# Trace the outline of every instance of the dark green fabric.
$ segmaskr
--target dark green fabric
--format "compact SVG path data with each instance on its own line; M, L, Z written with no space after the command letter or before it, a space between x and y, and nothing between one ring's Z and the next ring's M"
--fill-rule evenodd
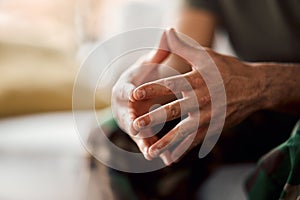
M166 167L156 171L145 173L131 173L123 172L113 169L109 169L109 175L111 182L112 190L116 199L130 199L149 200L153 199L168 200L195 199L197 190L201 182L209 173L209 167L213 161L212 155L208 156L204 159L197 159L198 149L193 149L190 153L185 156L181 161L172 165L173 166ZM110 135L110 139L114 144L125 150L133 152L138 152L137 147L129 136L119 129ZM166 124L166 126L162 134L164 134L175 125L171 122ZM113 159L117 159L115 155ZM122 162L129 162L125 160ZM119 163L120 159L118 159Z
M290 200L300 200L300 120L294 130L291 137L284 143L269 153L260 160L256 169L247 180L246 187L248 194L248 198L251 200L271 200L275 199Z
M199 148L195 148L189 153L179 162L169 167L153 172L139 174L122 172L112 169L108 169L111 186L115 199L175 199L196 199L197 190L204 179L215 169L223 163L230 163L254 161L271 149L280 144L288 138L297 119L292 119L287 116L277 116L277 114L272 112L260 112L248 118L245 122L240 124L226 133L222 133L220 140L212 152L205 159L198 159L198 154ZM131 139L122 131L117 126L110 113L102 112L99 117L99 121L102 129L106 132L112 142L117 146L127 151L138 152L138 149ZM95 155L103 151L103 144L99 135L98 129L95 129L88 140ZM176 121L174 125L172 122L166 124L161 135L163 135L180 121ZM127 161L117 155L114 155L112 161L123 162ZM260 136L260 143L257 142L257 137L253 137L253 133Z
M196 8L200 8L215 12L218 15L222 25L229 36L233 47L240 58L249 61L266 61L289 62L300 62L300 0L294 0L240 0L186 0L188 5Z

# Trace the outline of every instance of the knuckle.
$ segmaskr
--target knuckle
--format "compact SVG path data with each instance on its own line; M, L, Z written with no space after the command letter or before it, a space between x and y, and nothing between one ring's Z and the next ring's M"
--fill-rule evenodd
M190 147L190 148L194 148L200 143L198 141L194 139L191 144Z
M197 100L197 99L196 95L194 98L190 98L190 101L192 105L196 105L199 109L199 104Z
M176 85L175 85L174 81L170 80L165 80L164 79L163 84L166 88L167 92L172 91L174 91L176 89Z
M203 85L204 83L203 79L199 76L195 76L197 77L193 78L193 87L199 87Z
M181 113L180 108L178 105L179 104L171 104L170 106L169 104L167 108L168 112L169 116L167 116L171 119L174 119L178 117L180 114Z
M197 100L197 97L195 96L193 97L188 97L184 98L186 99L184 106L187 107L185 108L189 110L197 107L198 109L199 105L197 104L199 104Z
M186 126L180 126L178 129L177 134L177 138L181 140L182 139L183 139L187 136L189 132L189 128Z
M200 117L201 118L200 121L201 119L201 124L200 122L201 126L204 126L209 125L211 117L210 114L205 114Z
M186 137L187 133L186 135L186 130L182 128L180 128L177 134L177 135L178 140L182 140Z
M169 141L164 141L162 142L157 144L156 148L161 150L162 149L165 147L167 147L169 143ZM155 149L154 152L156 151Z
M145 95L144 93L145 97L147 95L148 96L155 95L156 92L153 86L151 85L144 85L146 86L139 88L142 89L145 91Z
M188 79L191 84L192 84L193 88L198 87L204 85L204 81L203 79L197 70L193 70L191 73L186 75L187 81Z
M200 105L201 106L208 105L211 101L211 99L209 95L205 95L207 96L200 97L199 101Z

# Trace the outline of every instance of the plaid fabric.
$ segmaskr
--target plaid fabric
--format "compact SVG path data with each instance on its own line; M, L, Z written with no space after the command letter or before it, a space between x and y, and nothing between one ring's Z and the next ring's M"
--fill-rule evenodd
M256 169L249 177L246 182L246 189L248 193L248 199L252 200L272 200L276 199L283 200L300 200L300 120L296 126L292 133L291 137L284 143L266 155L260 160Z

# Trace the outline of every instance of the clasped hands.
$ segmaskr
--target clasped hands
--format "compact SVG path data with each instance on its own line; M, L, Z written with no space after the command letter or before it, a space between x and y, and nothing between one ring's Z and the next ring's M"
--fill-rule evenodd
M167 166L176 161L191 149L195 147L203 141L210 123L212 115L211 106L211 97L206 83L197 69L192 65L200 60L203 66L208 68L205 56L200 56L204 53L209 56L217 67L222 79L222 83L226 92L226 98L223 105L226 109L225 124L224 128L230 127L238 123L252 113L260 109L262 105L261 89L263 78L258 69L249 63L245 63L235 58L219 54L210 49L198 48L185 42L179 38L173 28L163 33L158 50L151 56L147 58L143 57L123 73L113 88L112 99L113 112L119 125L125 132L129 134L140 150L146 159L150 160L159 156ZM192 70L186 73L165 78L161 78L159 67L168 58L171 53L179 55L191 65ZM176 119L181 117L181 121L177 125L161 138L158 138L153 131L152 127L159 124Z

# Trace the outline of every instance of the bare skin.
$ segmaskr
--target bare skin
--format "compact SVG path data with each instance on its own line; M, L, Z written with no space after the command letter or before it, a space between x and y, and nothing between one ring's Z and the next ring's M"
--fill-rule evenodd
M158 156L168 165L177 160L183 154L184 145L192 140L189 150L201 143L204 139L211 116L211 103L206 85L199 73L188 66L189 60L197 58L199 49L195 49L178 39L173 31L166 31L161 40L161 47L169 49L171 52L159 50L150 58L138 62L124 73L113 89L113 98L118 108L115 112L120 126L130 135L146 158L150 160ZM263 63L246 63L235 58L219 54L207 48L206 51L215 62L223 79L227 98L227 108L225 128L232 127L257 110L266 109L300 112L300 94L297 90L300 86L300 68L299 64ZM189 11L182 12L183 19L178 27L180 31L197 40L201 45L210 46L215 26L217 22L215 17L207 12ZM173 129L163 137L159 139L151 134L151 127L162 122L178 118L185 114L189 116L184 119ZM165 63L183 74L172 77L156 64ZM181 99L172 101L172 92L158 83L166 83L174 90L183 95ZM179 49L185 54L182 59L171 53ZM166 105L149 112L150 108L157 103ZM193 89L187 89L181 79L188 80ZM189 92L195 93L197 98L189 98ZM201 109L201 117L195 113ZM199 122L200 127L195 125L195 121ZM161 117L165 112L167 118ZM147 138L138 137L152 135ZM171 151L170 147L176 147ZM198 104L197 108L192 106ZM196 26L195 22L200 22Z
M256 111L264 109L270 109L285 110L291 106L298 108L298 114L300 111L300 93L294 88L300 88L300 82L297 77L300 75L300 64L294 64L256 63L245 63L235 58L219 54L207 48L207 51L216 64L220 72L224 82L227 98L227 108L225 129L234 126L251 114ZM183 141L191 135L196 134L195 138L191 146L193 148L203 141L210 119L211 114L210 95L201 76L195 69L182 75L158 80L144 84L135 89L133 93L134 101L141 101L168 95L172 92L162 85L167 82L169 86L173 86L173 90L183 93L183 98L169 103L155 110L145 114L134 120L133 125L136 130L140 131L158 124L178 118L188 113L190 116L182 121L173 129L162 138L150 147L148 152L151 157L155 157L171 147ZM172 30L167 33L167 37L173 38L168 40L171 51L177 51L171 48L181 46L181 50L186 52L188 59L192 59L197 53L198 49L194 49L181 41L174 36L175 33ZM182 79L188 80L192 87L193 92L197 95L197 99L185 97L184 93L188 92L184 84L180 84ZM171 154L172 159L176 160L181 153L180 145ZM201 118L195 118L192 114L201 109ZM194 120L199 120L199 127L193 126ZM159 118L166 113L167 119ZM197 107L193 106L196 100L198 103ZM186 131L181 134L181 130ZM136 94L143 94L142 96Z
M162 104L175 98L172 95L168 97L161 97L155 100L152 99L148 101L140 102L128 101L133 100L131 95L134 89L145 82L173 75L171 72L162 67L153 68L153 69L149 71L148 65L152 63L161 63L170 66L180 73L184 73L190 70L190 65L181 58L174 54L170 54L167 52L159 51L147 58L142 58L138 61L126 71L115 85L113 89L112 98L119 109L115 112L119 125L124 131L131 135L133 140L147 159L152 159L147 152L149 147L157 141L157 137L152 137L146 140L135 136L140 134L133 128L133 120L139 116L148 112L150 107L155 104ZM189 8L183 8L178 15L180 15L179 20L176 25L177 30L195 39L200 44L204 46L211 46L215 27L217 23L216 17L212 14L205 11L201 11ZM166 165L170 165L171 157L168 151L160 156ZM144 131L139 135L151 135L150 130ZM133 108L140 108L142 104L144 109L135 112ZM159 48L165 49L163 46Z

